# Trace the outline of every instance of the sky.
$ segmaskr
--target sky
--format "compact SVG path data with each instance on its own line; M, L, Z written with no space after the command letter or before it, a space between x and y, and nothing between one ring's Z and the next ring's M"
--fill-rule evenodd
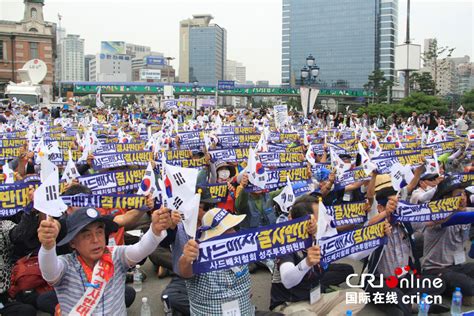
M100 52L100 44L101 40L120 41L149 46L154 50L176 58L172 63L175 69L179 69L179 21L189 18L194 14L212 14L214 18L213 22L225 28L228 36L227 51L227 58L241 62L247 67L247 81L268 80L272 84L280 84L281 56L281 0L102 0L46 0L44 9L45 21L58 22L58 12L62 15L62 27L66 28L67 34L78 34L85 39L85 54L94 54ZM436 37L440 46L456 47L453 57L468 55L474 60L474 0L411 0L411 40L415 43L423 45L424 38ZM24 6L22 0L0 0L0 19L13 21L22 19ZM405 41L406 10L407 0L399 0L399 43Z

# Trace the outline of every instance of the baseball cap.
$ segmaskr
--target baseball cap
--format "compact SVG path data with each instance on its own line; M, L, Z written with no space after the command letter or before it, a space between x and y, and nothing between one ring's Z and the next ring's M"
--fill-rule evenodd
M103 222L105 225L105 231L107 235L118 230L118 226L113 220L112 216L101 216L99 211L97 209L88 207L90 208L81 208L77 210L66 218L67 235L56 245L61 246L66 244L73 240L78 233L88 225L95 222Z

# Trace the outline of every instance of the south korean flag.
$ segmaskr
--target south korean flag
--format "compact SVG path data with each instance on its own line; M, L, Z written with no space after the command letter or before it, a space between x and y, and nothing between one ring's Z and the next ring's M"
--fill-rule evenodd
M68 162L62 176L61 180L65 180L68 184L72 183L73 180L78 178L80 175L72 158L72 154L71 150L68 150L68 158L69 156Z
M293 204L294 203L296 198L290 181L288 177L287 180L287 184L280 194L273 199L280 207L281 211L287 214L288 214L289 210L289 209Z
M426 158L425 169L426 169L426 173L431 174L440 174L440 170L437 153L435 151L433 154L433 159L429 158Z
M14 175L14 170L11 169L8 162L6 160L4 166L3 164L2 170L4 177L4 183L7 184L12 184L15 182Z
M373 131L372 131L370 135L369 146L369 154L371 158L375 158L381 155L382 151L382 149L378 141L377 137Z
M474 131L472 128L470 131L469 129L467 136L468 134L468 138L469 142L474 142Z
M309 144L308 147L305 157L307 161L308 162L313 166L317 165L316 164L315 155L313 148L311 144Z
M159 196L157 186L156 188L155 176L151 162L149 162L143 178L140 184L139 188L137 192L138 195L147 195L151 194L155 199Z
M263 165L256 155L256 151L252 148L249 148L249 156L247 166L247 170L249 173L249 181L254 185L264 190L268 180L268 175Z
M361 156L361 160L364 171L367 176L370 176L373 171L376 170L377 166L372 162L371 161L369 156L366 152L361 143L358 143L359 156L360 155Z
M164 183L165 195L168 200L168 207L175 210L181 211L184 202L189 200L189 198L194 196L196 191L197 176L199 171L196 169L188 168L184 168L170 165L165 163L163 166L164 170Z
M57 168L48 174L46 178L34 193L34 208L45 214L55 217L59 217L67 208L67 207L60 196L59 185L59 180L58 172Z

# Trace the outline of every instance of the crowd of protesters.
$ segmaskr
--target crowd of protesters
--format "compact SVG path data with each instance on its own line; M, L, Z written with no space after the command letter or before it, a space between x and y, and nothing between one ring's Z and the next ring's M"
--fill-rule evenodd
M310 234L316 233L319 199L327 206L358 202L367 202L367 226L384 219L387 243L374 251L349 260L361 261L366 272L389 278L399 266L418 271L421 279L441 278L443 286L439 288L416 287L408 289L367 287L356 290L374 296L378 293L395 292L399 300L395 303L375 306L388 315L410 315L417 312L418 304L405 303L400 296L425 293L450 297L457 286L462 290L464 306L474 305L474 264L465 257L474 258L474 248L466 247L474 237L470 224L443 226L448 218L438 221L414 223L394 221L393 214L400 200L418 204L450 197L463 197L456 212L470 210L474 195L469 183L455 181L454 175L460 172L469 173L473 167L468 132L473 124L470 113L458 112L455 118L446 120L435 111L403 117L396 115L371 117L348 112L331 113L315 110L305 118L301 113L289 111L287 130L296 133L304 128L316 131L312 136L313 142L323 144L324 152L316 155L316 163L330 163L329 147L323 137L317 135L318 130L354 130L361 128L389 131L393 127L401 130L408 126L421 132L452 130L463 142L462 148L455 148L438 156L439 170L431 173L423 164L412 168L414 178L400 191L395 190L390 175L373 171L369 179L344 186L337 185L335 170L326 165L310 175L310 192L297 198L286 215L273 200L282 190L248 192L249 175L240 164L212 160L205 147L193 149L194 159L206 158L206 165L199 171L199 184L227 183L229 193L224 201L217 201L202 191L197 226L201 236L188 236L183 226L182 217L177 210L163 206L155 209L152 195L147 196L147 203L139 209L102 209L69 207L62 216L54 218L29 206L11 217L2 217L0 224L0 315L36 315L39 311L54 315L125 315L135 300L135 291L129 284L133 266L151 259L159 277L171 276L163 293L155 293L157 299L166 294L174 315L222 315L229 302L236 302L240 315L344 315L347 310L363 315L365 304L346 303L346 278L354 272L354 264L335 262L325 269L320 268L321 250L318 245L270 260L202 274L193 274L192 264L199 257L199 243L221 235L312 215L312 221L308 228ZM201 109L196 113L191 109L160 109L137 106L118 110L77 108L73 110L38 108L13 103L0 111L0 123L3 135L16 130L16 120L53 122L58 119L69 118L74 124L85 119L96 124L120 125L125 132L134 130L141 121L146 126L150 120L160 127L171 120L180 126L198 130L219 121L224 125L255 128L258 133L266 127L274 131L274 116L271 110L235 109ZM18 156L2 162L15 172L15 183L40 172L41 165L36 163L39 154L25 143ZM268 270L273 276L266 286L271 297L266 311L256 311L252 303L252 274L258 268ZM67 185L62 195L92 194L91 190L76 179ZM362 165L360 154L347 153L338 155L351 170ZM81 175L93 174L93 152L84 163L77 168ZM449 301L442 304L433 304L429 312L442 313L449 310ZM138 240L126 233L141 226L146 233ZM301 155L305 154L308 147L302 137L292 145L301 148ZM171 140L170 151L183 145L178 135ZM337 226L337 232L354 230L356 225ZM321 297L315 303L311 297L314 289L319 287ZM34 199L34 190L32 186L27 197L31 203ZM0 194L16 184L3 184ZM363 146L368 149L369 143L362 140ZM21 277L27 278L28 282L21 282Z

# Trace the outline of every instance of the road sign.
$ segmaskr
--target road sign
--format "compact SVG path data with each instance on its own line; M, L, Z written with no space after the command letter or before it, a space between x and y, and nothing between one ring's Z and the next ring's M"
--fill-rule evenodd
M218 83L218 90L233 90L235 87L235 81L229 80L219 80Z
M143 80L151 79L152 80L160 80L161 78L161 70L159 69L140 69L140 79Z

